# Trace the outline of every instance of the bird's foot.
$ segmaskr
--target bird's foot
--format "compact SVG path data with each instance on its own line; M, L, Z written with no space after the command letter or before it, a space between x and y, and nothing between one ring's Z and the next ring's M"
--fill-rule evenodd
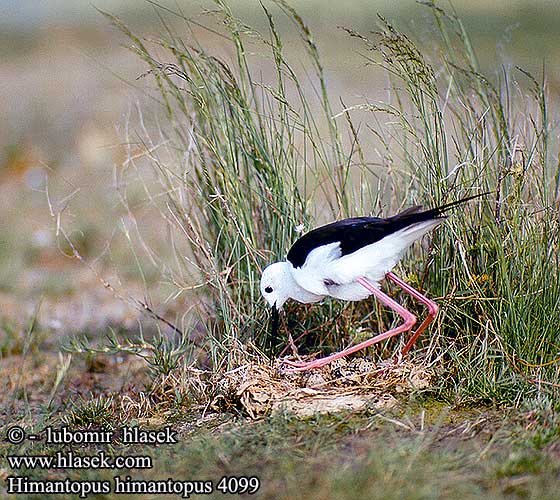
M323 367L328 364L349 354L343 351L335 353L325 357L309 361L299 361L283 360L283 364L290 366L285 370L287 374L288 373L292 373L301 372Z
M324 363L318 362L322 360L316 360L318 361L304 362L299 363L289 362L290 363L284 362L290 366L283 371L288 374L304 372L310 370L319 368L329 363Z

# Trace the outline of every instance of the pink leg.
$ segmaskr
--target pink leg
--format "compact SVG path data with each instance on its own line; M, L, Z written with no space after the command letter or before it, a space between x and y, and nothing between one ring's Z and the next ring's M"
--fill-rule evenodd
M411 330L416 322L416 317L409 311L400 305L390 297L377 288L364 277L360 277L356 280L374 295L382 303L400 315L404 320L403 324L393 329L375 336L365 341L341 351L319 359L308 362L294 362L286 361L284 362L292 367L289 371L304 371L321 367L331 362L368 347L401 333Z
M401 356L405 356L409 351L419 336L435 318L437 316L439 308L437 304L429 299L413 288L391 272L388 272L386 277L395 283L405 291L420 302L424 304L428 309L428 315L425 319L413 334L401 352Z

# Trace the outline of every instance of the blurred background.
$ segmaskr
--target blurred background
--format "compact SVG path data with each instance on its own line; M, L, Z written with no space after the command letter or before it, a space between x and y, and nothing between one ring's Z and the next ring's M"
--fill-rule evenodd
M65 256L69 249L57 245L55 212L63 212L65 224L81 253L95 265L110 262L125 270L130 256L119 236L120 217L125 215L115 189L114 172L126 159L124 136L137 107L141 107L148 116L156 108L144 90L152 84L146 79L137 79L147 68L132 52L122 46L124 38L95 7L119 16L138 34L155 37L163 28L151 3L131 0L4 0L0 5L0 305L1 317L27 316L40 298L51 298L51 309L63 298L91 288L106 293L91 272L74 259ZM556 0L454 0L453 5L469 31L479 55L482 69L490 76L499 74L504 66L518 65L540 77L545 66L551 92L558 93L560 57L560 3ZM383 91L383 82L374 80L371 72L366 71L358 49L338 27L344 25L365 33L376 28L378 12L429 50L432 35L429 11L412 0L353 0L346 2L323 0L291 0L315 35L333 96L349 98ZM83 321L91 321L92 309L104 317L127 316L126 308L108 295L97 303L72 302L70 313L57 312L49 319L55 327L65 313L79 330L85 326L76 321L76 310L83 308ZM212 25L212 4L179 0L169 3L170 8L182 10L183 15L206 25ZM263 15L257 0L238 0L230 2L237 15L248 23L262 27ZM171 14L166 18L178 35L191 36L178 19ZM208 37L208 43L216 43L216 52L228 52L218 37ZM296 58L300 46L295 41L285 49ZM278 15L279 30L290 30ZM99 306L111 302L110 311ZM127 280L126 273L113 279ZM203 30L198 36L208 36Z

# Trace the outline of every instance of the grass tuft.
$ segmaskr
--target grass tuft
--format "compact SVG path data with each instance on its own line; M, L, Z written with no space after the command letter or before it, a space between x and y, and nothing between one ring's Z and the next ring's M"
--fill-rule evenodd
M381 16L376 29L366 36L346 27L344 32L364 46L366 66L385 75L389 84L386 101L335 105L312 32L297 12L282 0L261 5L266 28L259 31L236 18L228 3L218 0L210 15L220 23L200 33L201 24L167 8L158 10L165 35L147 40L132 33L120 19L104 13L129 40L131 49L148 65L143 77L155 83L164 114L154 129L145 125L144 111L139 113L141 153L130 155L118 181L123 202L134 215L132 201L140 189L166 228L173 255L167 259L143 245L153 267L159 270L177 297L187 297L204 329L201 341L184 340L209 353L208 363L220 372L239 366L248 341L256 353L266 344L268 316L257 286L264 265L282 258L301 230L332 219L359 214L387 214L415 202L436 205L488 190L491 194L454 212L448 223L411 251L401 266L402 273L442 305L437 324L416 348L432 363L445 364L448 375L443 384L457 399L515 403L542 390L555 391L560 381L558 333L560 329L559 186L558 146L553 131L555 120L545 76L539 79L519 68L503 68L492 75L482 75L468 32L453 11L446 12L434 2L425 2L438 34L436 50L425 50ZM355 342L366 331L383 329L392 319L381 311L369 313L370 304L341 304L334 301L312 308L293 304L287 308L286 328L295 336L310 330L302 350L333 349ZM285 54L283 36L277 27L277 16L286 16L300 36L308 74L303 76ZM151 360L163 376L177 367L182 350L163 346ZM213 54L201 40L217 35L230 52L227 58ZM189 37L179 36L164 16L170 13L183 21ZM385 359L396 349L394 340L372 351Z

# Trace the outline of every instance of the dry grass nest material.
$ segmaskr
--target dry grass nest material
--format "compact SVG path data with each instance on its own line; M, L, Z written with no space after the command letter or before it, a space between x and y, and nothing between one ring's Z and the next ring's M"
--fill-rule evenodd
M290 412L302 417L311 416L318 413L334 413L346 410L357 411L378 410L382 408L392 408L398 404L395 395L428 387L431 383L434 373L426 367L405 361L399 363L383 362L377 365L363 358L356 358L349 360L338 360L320 369L301 373L288 373L279 362L273 366L268 364L250 363L241 366L225 374L220 382L221 388L218 398L227 403L240 405L252 419L278 412Z

